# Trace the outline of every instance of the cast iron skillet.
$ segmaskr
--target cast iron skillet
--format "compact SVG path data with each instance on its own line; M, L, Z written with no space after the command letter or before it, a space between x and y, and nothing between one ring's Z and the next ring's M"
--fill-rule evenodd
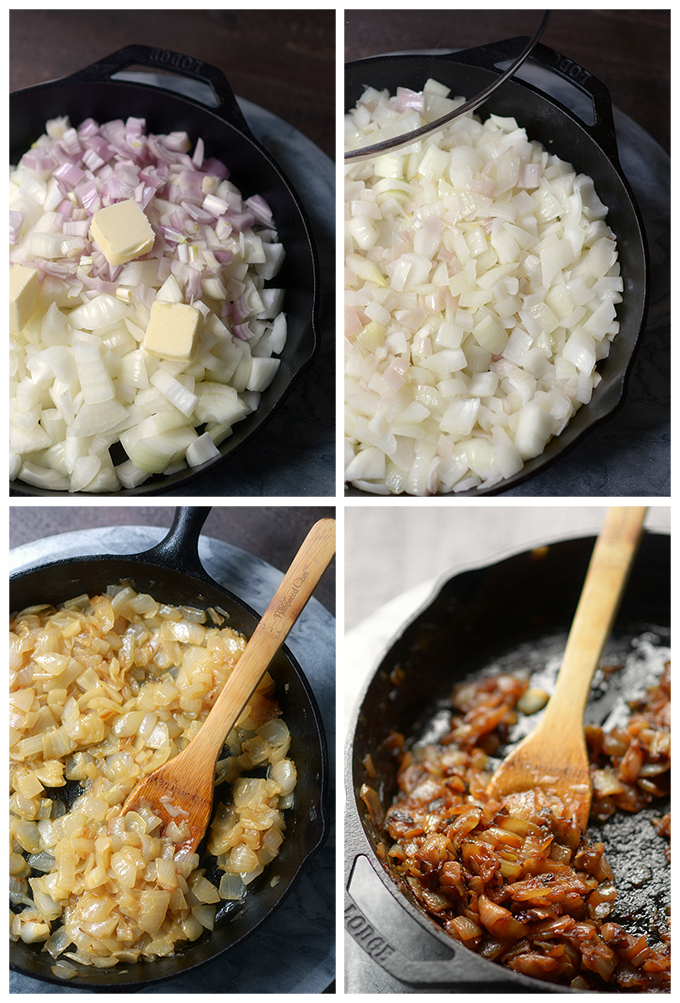
M526 462L521 471L490 489L477 488L462 492L458 496L497 494L523 482L555 461L593 428L612 416L622 403L627 379L647 311L648 277L646 240L639 210L619 162L610 96L603 83L572 61L539 42L529 59L567 80L592 100L594 124L581 121L571 110L530 84L513 77L500 87L475 114L484 119L490 114L515 117L531 139L541 142L548 151L573 164L577 171L592 176L599 196L609 209L607 222L617 236L619 256L625 288L623 301L616 307L621 329L613 342L609 357L597 365L602 378L589 404L580 408L561 435L552 439L541 455ZM516 38L461 52L415 53L372 57L345 64L345 108L352 108L368 85L395 93L397 86L420 90L431 76L450 87L453 94L471 97L480 92L521 49L527 39ZM365 496L365 492L348 486L349 496Z
M234 431L220 446L221 456L203 465L168 476L156 475L136 488L111 493L109 497L158 493L205 473L247 443L281 405L299 374L312 362L318 348L316 330L319 295L318 265L315 246L306 214L294 190L272 156L253 137L222 71L190 57L143 45L130 45L66 78L23 89L10 94L10 163L14 164L43 132L47 119L67 114L75 126L89 116L101 123L130 116L146 118L149 131L160 133L186 129L194 144L200 136L205 140L206 156L216 156L227 164L232 179L246 197L260 192L270 205L287 258L275 282L286 290L284 309L287 313L288 337L277 373L271 385L263 393L258 410L234 426ZM148 84L113 79L113 75L133 66L147 66L159 73L168 72L200 81L210 87L217 101L214 108L182 95ZM47 491L16 480L11 485L13 491L30 495L59 496L68 492ZM126 459L121 447L121 454L113 462Z
M450 719L450 696L453 684L487 671L539 670L551 662L559 663L595 539L585 538L554 543L544 553L534 550L514 555L491 565L462 572L443 584L429 604L414 617L392 644L365 689L350 727L346 756L347 797L345 922L348 932L391 977L417 991L577 992L513 973L456 944L418 906L385 862L385 837L374 828L360 793L363 783L377 792L384 810L397 792L395 759L381 743L392 731L433 741L443 722ZM627 662L625 670L611 675L607 687L596 679L586 717L592 723L603 722L612 709L649 685L646 665L662 666L664 655L661 647L646 664L635 659L647 629L668 645L670 617L670 537L648 532L644 536L604 659ZM671 888L664 850L648 819L669 809L658 805L636 816L618 816L589 831L592 838L603 841L619 890L614 919L631 932L646 933L653 925L656 911L663 915Z
M298 766L297 798L300 810L289 813L287 834L278 857L254 885L253 889L235 909L231 904L221 905L214 930L180 949L175 956L104 969L78 965L79 975L66 983L50 974L53 958L40 950L41 945L11 944L10 953L11 968L44 981L96 990L130 991L179 975L224 953L261 925L281 902L307 860L320 848L327 835L327 751L322 722L315 699L302 670L286 645L270 664L277 695L293 737L290 754ZM10 607L14 612L34 603L59 603L87 591L89 595L123 579L132 579L137 587L170 604L209 607L216 605L230 613L228 625L250 636L259 619L255 611L220 586L203 569L198 556L198 536L210 508L178 509L168 535L155 547L140 554L125 556L94 556L56 561L10 577ZM270 883L275 874L280 879L274 888Z

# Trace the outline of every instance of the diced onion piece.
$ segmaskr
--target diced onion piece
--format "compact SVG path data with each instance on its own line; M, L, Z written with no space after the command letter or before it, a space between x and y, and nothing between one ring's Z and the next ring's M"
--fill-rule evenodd
M280 365L281 359L253 357L250 372L246 385L246 390L261 392L267 388L273 380Z
M289 759L285 758L272 765L270 772L271 777L279 787L282 795L290 794L295 788L297 781L297 774L294 762Z
M204 432L189 445L186 452L186 460L190 467L198 466L213 459L219 457L220 453L209 432Z
M226 871L222 876L219 887L219 894L222 899L228 901L238 901L244 897L246 889L244 884L239 874L232 874Z

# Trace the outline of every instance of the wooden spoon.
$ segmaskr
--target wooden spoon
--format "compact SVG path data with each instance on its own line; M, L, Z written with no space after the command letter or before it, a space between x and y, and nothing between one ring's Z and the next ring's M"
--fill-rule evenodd
M144 801L166 826L172 820L188 823L191 834L178 850L193 852L205 833L211 813L215 780L215 763L227 737L271 661L298 618L335 553L335 519L322 519L314 525L304 541L199 732L182 752L141 780L124 803L123 813L138 810ZM168 809L168 805L188 813L175 816Z
M611 629L639 541L646 507L612 507L607 511L601 532L595 545L569 636L554 692L540 721L501 764L494 774L488 789L490 796L501 799L511 797L510 804L538 796L564 818L573 818L583 833L588 821L592 796L592 787L583 724L583 717L594 674Z

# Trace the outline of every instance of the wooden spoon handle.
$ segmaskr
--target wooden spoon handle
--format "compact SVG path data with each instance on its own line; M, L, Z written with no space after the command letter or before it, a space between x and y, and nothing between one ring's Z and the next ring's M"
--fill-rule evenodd
M641 536L646 507L610 507L606 513L602 529L595 545L578 605L569 635L555 691L546 713L551 706L562 715L571 706L576 720L582 720L594 673L609 635Z
M335 553L335 520L329 518L318 521L309 532L251 637L245 649L206 720L186 751L199 756L216 758L229 732L234 725L272 659L294 625Z

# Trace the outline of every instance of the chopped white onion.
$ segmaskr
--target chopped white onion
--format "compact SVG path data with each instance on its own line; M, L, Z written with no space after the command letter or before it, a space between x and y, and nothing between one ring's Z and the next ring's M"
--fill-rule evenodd
M346 479L364 492L426 495L493 486L519 472L525 461L541 454L550 438L561 433L579 406L588 402L600 379L596 368L617 333L616 308L623 290L615 238L604 221L607 211L589 179L530 139L513 118L491 115L484 124L470 114L405 149L346 167L345 306ZM368 87L345 122L346 147L351 150L414 129L458 106L463 98L449 99L447 87L430 79L420 95L401 89L395 97Z
M264 286L277 275L285 257L267 201L257 195L244 200L220 160L206 157L200 138L191 157L187 134L147 135L145 120L133 118L100 125L90 118L74 129L67 119L48 121L45 132L10 174L10 264L24 264L39 271L38 307L12 339L10 476L50 490L106 492L138 486L151 474L167 472L184 464L196 465L219 456L218 443L258 405L254 397L274 379L287 336L283 289ZM155 232L153 250L122 265L111 265L89 234L92 217L99 209L127 199L137 201ZM193 305L203 316L198 345L188 360L162 359L145 351L144 338L154 300ZM176 418L160 431L144 426L149 414L169 412ZM134 450L114 468L108 450L118 442ZM217 408L215 386L228 390ZM217 421L221 429L200 427Z
M198 466L210 460L215 458L219 455L219 451L209 432L205 431L188 446L186 453L186 459L189 466Z

